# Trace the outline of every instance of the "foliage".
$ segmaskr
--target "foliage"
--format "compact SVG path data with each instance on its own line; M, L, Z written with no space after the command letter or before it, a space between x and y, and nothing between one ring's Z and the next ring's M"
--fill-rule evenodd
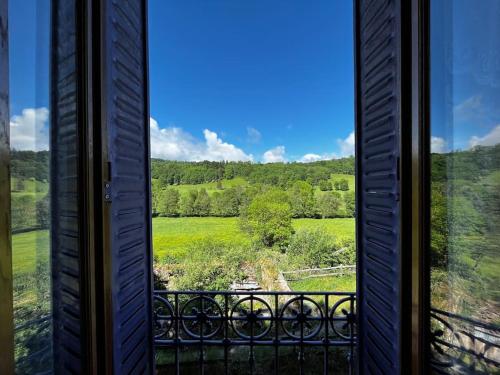
M328 180L321 180L319 183L319 187L321 191L330 191L334 188L332 188L332 183Z
M355 201L355 192L353 191L347 191L346 193L345 191L343 198L344 198L345 212L347 217L355 217L355 210L356 206Z
M180 199L180 195L177 189L168 188L163 190L159 194L160 198L157 202L157 211L160 216L173 217L178 216L180 207L179 205Z
M292 215L294 218L305 217L314 217L316 213L316 203L314 195L314 190L312 186L307 182L301 181L296 181L293 185L288 191L289 198L292 210Z
M181 196L180 203L180 215L183 216L199 216L201 215L197 215L197 213L195 209L195 204L198 194L199 193L195 190L191 190L185 195Z
M231 245L222 242L211 240L205 240L198 242L194 242L173 277L170 287L179 290L227 290L233 281L240 281L245 278L244 265L250 259L251 255L244 247Z
M320 161L311 163L280 163L258 164L247 162L212 162L208 161L196 162L171 161L156 159L152 159L151 168L153 179L159 179L163 185L194 184L199 184L219 181L223 178L228 180L241 177L253 184L258 183L267 184L286 188L292 185L296 181L307 181L316 186L320 181L327 180L332 173L349 174L354 174L354 157L340 159Z
M268 247L277 246L281 248L287 245L290 238L293 233L292 220L292 211L287 194L281 190L273 188L254 197L244 215L241 216L241 225L244 230L249 233L256 242Z
M342 264L355 264L355 249L353 240L337 240L334 236L317 229L315 230L302 230L297 231L292 238L286 252L290 259L290 261L294 268L310 268L329 267Z
M214 216L226 217L237 216L239 215L239 209L241 202L242 196L242 190L237 188L231 188L225 190L221 192L216 192L212 195L211 200L211 215Z
M334 184L335 190L348 191L349 189L349 185L347 180L345 179L340 179L342 180L335 181Z
M195 215L200 216L209 216L210 212L210 204L211 206L210 198L206 190L207 189L200 189L197 194L194 204L194 209Z
M327 192L318 198L317 204L317 208L319 213L322 218L331 218L340 216L340 211L341 201L342 197L340 193L336 192Z

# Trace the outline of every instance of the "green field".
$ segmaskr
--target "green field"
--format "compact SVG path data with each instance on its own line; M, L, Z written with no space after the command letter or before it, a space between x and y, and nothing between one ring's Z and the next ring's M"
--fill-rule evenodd
M295 291L326 291L349 292L356 291L356 274L340 276L329 276L313 278L304 279L299 281L295 281L289 282L289 286Z
M230 243L237 244L248 243L249 239L247 235L241 231L238 224L239 218L223 218L209 217L203 218L195 217L173 218L158 217L153 219L153 243L154 255L160 259L165 256L182 257L185 253L192 242L206 238L211 238ZM321 229L340 238L354 238L355 222L355 218L336 218L332 219L293 219L293 226L295 230L304 229Z
M184 255L191 242L205 238L214 238L231 243L245 243L249 241L248 237L239 229L238 218L216 218L212 217L200 218L195 217L179 218L169 218L159 217L153 219L153 243L154 255L160 258L167 255L176 257ZM42 260L47 259L49 251L48 230L39 230L13 235L13 264L14 276L34 272L36 268L36 261L37 257ZM341 238L354 237L354 218L336 218L334 219L293 219L293 225L296 230L320 228Z

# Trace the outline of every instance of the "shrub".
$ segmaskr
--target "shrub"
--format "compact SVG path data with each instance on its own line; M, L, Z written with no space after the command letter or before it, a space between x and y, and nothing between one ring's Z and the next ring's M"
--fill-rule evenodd
M295 268L309 268L329 267L344 264L353 264L355 261L355 249L353 241L343 240L338 240L333 236L320 230L299 230L292 238L286 252L289 257L290 265Z
M191 245L186 257L179 266L178 270L170 280L172 289L183 290L227 290L233 281L242 281L246 275L244 271L246 263L252 255L248 250L243 247L235 246L225 243L208 239L196 242Z

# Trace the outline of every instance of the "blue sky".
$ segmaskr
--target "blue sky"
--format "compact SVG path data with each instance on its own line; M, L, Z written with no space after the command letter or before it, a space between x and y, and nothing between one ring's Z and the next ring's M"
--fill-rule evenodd
M500 24L498 20L500 16L500 3L496 0L481 0L473 3L469 0L445 0L431 2L431 128L434 151L440 152L460 149L464 150L477 145L491 145L500 143L500 37Z
M293 1L267 0L245 1L223 0L202 1L194 0L149 0L149 32L151 116L156 120L163 133L151 131L159 137L153 144L152 151L158 156L194 159L219 157L219 149L230 158L251 158L255 161L301 160L306 154L311 159L352 154L354 115L353 15L351 1ZM172 144L184 143L186 152ZM235 147L221 147L221 142Z
M354 121L352 9L352 1L262 0L149 0L151 130L153 156L185 160L220 159L264 161L315 160L352 154ZM433 150L439 152L500 143L500 38L492 36L500 35L500 3L495 0L483 0L471 8L468 0L432 2L431 77L431 116ZM11 130L11 145L18 149L48 149L49 117L49 0L9 1Z

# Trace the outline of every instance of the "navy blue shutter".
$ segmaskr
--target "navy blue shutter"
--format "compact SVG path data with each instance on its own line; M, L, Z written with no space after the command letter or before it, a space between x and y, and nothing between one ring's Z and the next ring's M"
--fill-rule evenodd
M153 364L152 311L151 307L152 287L151 226L149 184L149 121L147 95L146 24L145 0L105 0L104 38L105 42L104 95L108 158L110 193L109 211L111 276L113 329L113 365L115 374L152 373Z
M85 362L84 343L86 335L83 316L81 280L82 272L82 260L81 256L82 242L82 230L79 219L81 214L80 205L80 168L79 147L78 78L76 36L77 32L76 19L76 5L74 1L62 0L53 0L52 6L51 131L51 247L53 307L53 344L55 373L85 373Z
M401 3L396 0L358 0L356 9L357 119L357 203L358 274L359 356L360 373L368 374L393 374L401 372L401 303L401 268L399 183L398 179L399 141L401 107L400 82L401 77L400 66L401 56L400 41Z

